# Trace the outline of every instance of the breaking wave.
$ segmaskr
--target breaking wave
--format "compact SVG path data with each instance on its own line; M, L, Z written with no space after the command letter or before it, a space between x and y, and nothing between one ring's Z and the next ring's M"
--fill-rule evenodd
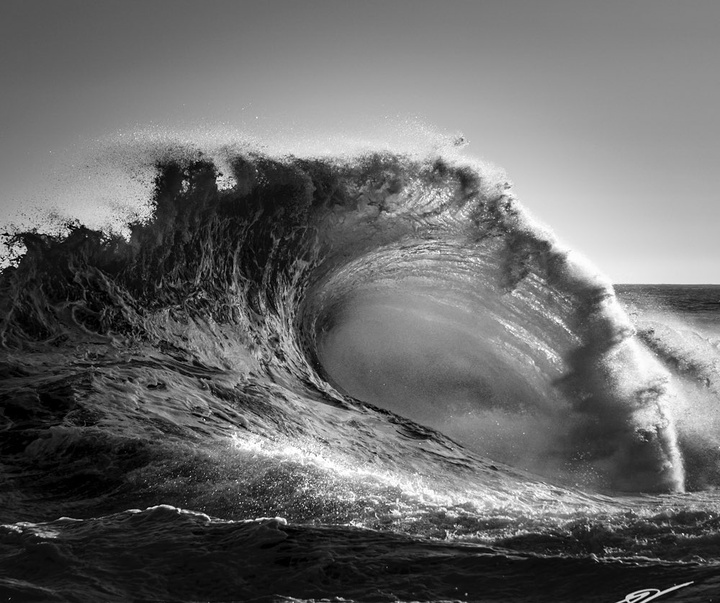
M184 600L526 601L630 600L642 588L682 592L685 601L704 601L718 590L720 415L716 407L720 383L719 289L665 289L650 299L674 300L691 308L648 306L645 288L614 287L594 267L563 246L517 202L504 174L453 152L460 139L425 150L286 155L245 145L202 153L194 145L131 141L107 146L90 165L92 200L61 230L20 229L7 237L8 255L0 280L0 592L6 599L64 601ZM112 228L91 228L97 209L110 198L106 175L123 178ZM150 204L136 204L146 182Z
M102 233L76 223L60 236L24 231L12 239L27 250L2 276L2 342L5 350L49 350L89 343L130 347L140 342L198 371L236 370L251 386L262 375L289 398L302 395L321 405L374 408L448 437L477 454L563 483L601 491L681 492L686 486L683 445L674 411L683 395L667 368L649 348L647 332L640 338L606 278L563 246L518 204L506 179L477 163L439 155L425 157L384 152L332 158L273 157L252 151L227 155L222 168L208 157L188 149L173 150L157 160L151 217L128 225L126 235Z

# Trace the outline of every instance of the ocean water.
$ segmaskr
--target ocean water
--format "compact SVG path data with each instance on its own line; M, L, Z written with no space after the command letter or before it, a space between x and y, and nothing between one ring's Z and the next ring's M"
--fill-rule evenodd
M224 157L224 164L189 149L157 154L150 217L128 224L123 235L97 231L75 222L60 234L16 233L8 244L24 253L1 273L0 598L10 601L520 601L525 602L720 601L719 286L617 286L557 240L525 212L503 177L467 159L382 152L319 158L240 152Z

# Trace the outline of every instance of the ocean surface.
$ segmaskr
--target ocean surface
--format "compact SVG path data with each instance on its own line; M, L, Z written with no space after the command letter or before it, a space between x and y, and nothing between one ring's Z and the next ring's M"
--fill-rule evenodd
M123 234L96 231L76 221L60 233L19 232L5 238L20 253L0 276L0 599L10 601L366 601L563 602L720 601L720 286L616 286L532 219L501 175L466 159L381 152L322 158L238 152L218 160L195 150L175 150L156 157L149 216L127 224Z

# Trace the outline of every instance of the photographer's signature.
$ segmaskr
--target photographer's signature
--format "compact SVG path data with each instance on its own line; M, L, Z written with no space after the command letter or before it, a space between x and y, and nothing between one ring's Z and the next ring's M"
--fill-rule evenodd
M615 603L646 603L669 593L693 584L693 581L674 586L662 591L654 588L638 590L625 596L626 597Z

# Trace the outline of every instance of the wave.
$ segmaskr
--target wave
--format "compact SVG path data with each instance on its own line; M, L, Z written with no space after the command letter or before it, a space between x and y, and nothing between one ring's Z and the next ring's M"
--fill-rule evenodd
M415 540L399 534L339 527L290 525L281 518L265 518L249 521L222 521L203 514L161 505L141 511L136 509L86 521L63 518L43 524L28 523L9 529L0 526L0 544L20 543L21 552L14 561L27 577L35 578L38 567L53 568L45 573L44 587L28 581L15 581L10 592L27 600L201 600L212 596L215 600L296 601L300 599L275 595L258 597L258 593L301 593L302 600L315 601L332 592L350 601L450 600L481 601L491 599L528 601L547 600L573 601L580 597L601 600L615 592L637 592L637 584L665 583L669 567L647 563L629 565L617 560L602 563L592 557L563 560L547 555L500 554L488 546L458 547L443 541ZM685 590L685 601L707 601L718 588L717 570L687 564L675 570L674 577ZM109 575L116 575L120 566L125 580L111 590L102 588ZM584 590L578 590L568 578L569 574L584 582ZM77 566L82 567L82 579L69 583L67 575L77 575ZM367 557L358 557L358 550L372 551ZM588 543L598 535L586 535ZM8 584L0 577L0 589Z
M565 248L519 204L502 173L438 147L427 153L377 151L350 155L282 155L245 148L218 152L154 143L109 150L134 178L151 168L147 208L132 205L135 192L112 205L135 215L119 228L90 229L87 212L55 233L20 229L7 240L13 259L0 275L0 505L0 592L8 598L55 600L409 600L620 600L640 593L683 589L683 600L701 601L717 591L718 375L717 291L665 292L701 322L681 320L674 310L646 306L635 288L615 288L581 257ZM98 182L98 200L106 196L105 182Z
M61 236L22 231L10 241L27 249L20 259L2 273L2 344L6 350L43 351L71 345L147 345L172 359L195 379L227 369L242 373L246 384L261 376L275 385L274 395L290 399L301 394L321 405L389 411L412 432L450 438L475 453L566 483L600 490L678 492L686 488L683 456L673 411L678 395L669 372L640 339L606 278L562 246L519 205L507 181L482 165L455 158L370 153L351 158L272 157L248 151L225 157L224 173L209 157L186 150L158 161L150 219L129 224L127 237L72 224ZM4 369L8 375L23 370L9 359ZM218 187L221 177L231 185Z

